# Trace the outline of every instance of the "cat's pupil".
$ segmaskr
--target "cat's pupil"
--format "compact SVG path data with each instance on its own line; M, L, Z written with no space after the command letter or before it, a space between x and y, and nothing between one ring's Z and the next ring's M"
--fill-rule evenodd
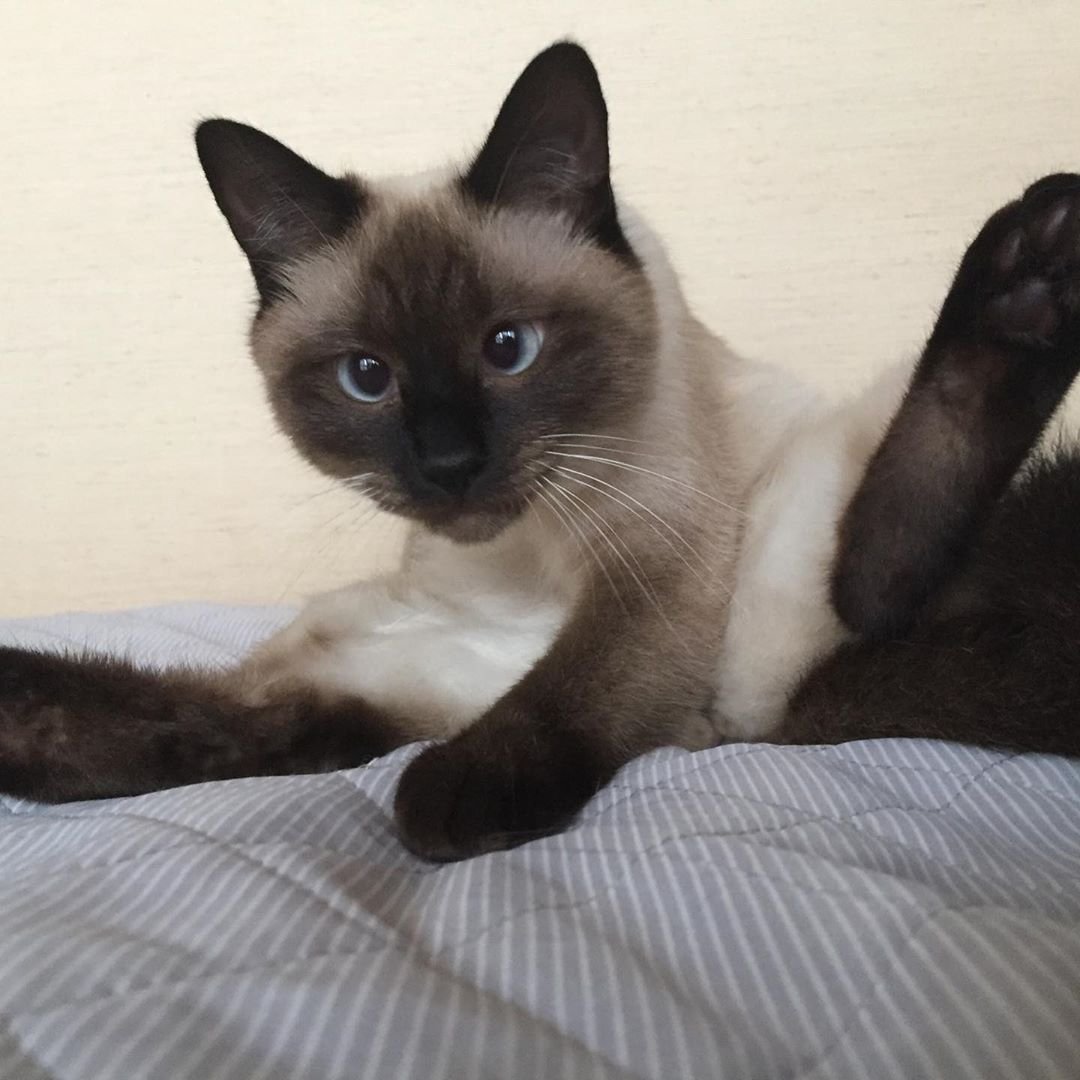
M389 387L390 373L388 366L378 358L368 355L361 355L349 358L349 374L353 383L363 396L373 399L381 397Z
M498 329L489 337L485 350L487 359L493 366L503 369L509 369L514 367L518 361L520 354L520 339L517 329L512 326L506 326Z

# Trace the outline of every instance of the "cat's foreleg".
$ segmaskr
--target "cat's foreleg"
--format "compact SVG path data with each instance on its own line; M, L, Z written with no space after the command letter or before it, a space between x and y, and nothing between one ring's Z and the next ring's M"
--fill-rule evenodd
M715 740L711 722L712 675L716 600L697 581L672 583L642 567L651 591L622 589L616 597L602 580L584 594L578 608L545 656L474 724L450 741L426 749L405 771L396 798L396 815L403 842L415 853L433 860L459 859L510 846L563 829L587 801L625 762L651 749L672 744L698 748Z

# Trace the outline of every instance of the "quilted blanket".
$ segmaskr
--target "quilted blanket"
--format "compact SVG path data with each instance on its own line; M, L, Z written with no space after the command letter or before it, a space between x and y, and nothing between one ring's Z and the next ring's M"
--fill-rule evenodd
M0 808L0 1079L5 1080L218 1080L633 1078L1074 1078L1080 1076L1080 763L1044 756L1010 755L930 742L878 741L823 748L730 745L704 753L658 752L627 767L566 834L456 865L427 866L397 845L389 810L395 779L415 748L343 773L200 785L143 797L48 807L7 799ZM0 638L49 648L84 646L127 652L151 663L223 663L282 622L287 611L181 606L125 615L64 617L2 624Z

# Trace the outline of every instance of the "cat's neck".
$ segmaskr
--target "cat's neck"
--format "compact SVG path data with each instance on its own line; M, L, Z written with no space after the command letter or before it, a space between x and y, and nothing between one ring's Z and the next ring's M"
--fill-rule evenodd
M662 244L639 214L626 213L623 221L653 291L657 322L655 380L632 425L617 431L568 432L551 439L551 484L538 484L527 513L498 536L483 543L465 545L416 529L407 545L405 569L438 565L437 581L447 582L447 598L481 588L490 594L495 584L510 595L536 592L572 604L602 563L621 563L619 551L628 544L639 568L654 547L663 558L685 557L687 551L672 538L677 532L718 570L733 549L741 485L732 470L733 455L726 443L724 382L739 359L692 315Z

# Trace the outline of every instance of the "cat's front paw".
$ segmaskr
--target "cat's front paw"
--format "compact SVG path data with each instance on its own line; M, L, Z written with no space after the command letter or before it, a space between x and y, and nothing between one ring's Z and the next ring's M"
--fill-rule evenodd
M1063 350L1071 354L1080 348L1080 175L1057 174L1041 179L1027 189L1021 198L994 213L970 246L942 312L939 332L960 338L995 339L1003 343L1039 350Z
M404 771L395 800L395 815L401 840L412 853L431 861L454 861L510 847L563 830L607 778L595 754L581 737L550 728L520 714L503 719L491 714L449 742L428 747Z

